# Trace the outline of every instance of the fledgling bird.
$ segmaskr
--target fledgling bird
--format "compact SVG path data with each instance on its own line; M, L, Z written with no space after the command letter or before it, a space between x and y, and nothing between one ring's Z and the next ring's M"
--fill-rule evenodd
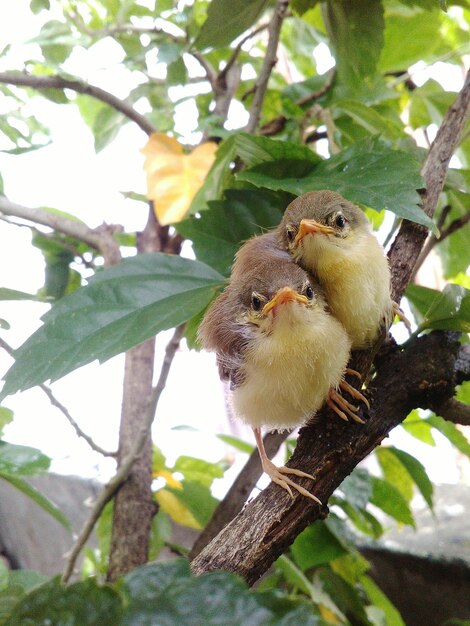
M326 401L338 411L345 410L350 414L357 409L344 400L338 392L350 351L350 341L342 325L328 313L321 291L308 274L292 261L289 254L277 246L275 232L253 238L245 243L237 254L229 284L208 310L199 329L199 336L204 349L216 352L221 378L230 382L232 404L236 415L253 428L264 472L292 495L291 487L303 494L319 502L315 496L290 479L287 474L314 479L309 474L285 467L276 467L266 455L261 434L261 427L266 426L272 430L292 429L306 422Z
M393 320L393 315L397 313L409 328L409 323L397 305L391 298L390 269L384 250L373 234L368 220L361 209L335 192L325 190L305 193L289 204L277 230L278 242L285 249L289 251L294 261L307 271L313 273L323 289L332 314L343 324L352 342L352 349L363 349L372 345L384 323L389 327Z

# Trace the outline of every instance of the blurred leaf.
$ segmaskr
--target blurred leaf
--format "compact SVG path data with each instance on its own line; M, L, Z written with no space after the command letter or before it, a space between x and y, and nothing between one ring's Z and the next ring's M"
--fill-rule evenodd
M380 608L385 617L385 622L387 626L406 626L399 612L381 590L369 576L364 575L360 577L360 582L369 597L370 601L376 606Z
M21 600L19 604L14 608L9 617L9 624L15 624L15 626L22 626L54 624L72 626L110 626L117 624L121 611L121 601L119 593L108 585L99 587L96 579L90 578L83 581L66 586L65 587L57 577L35 589Z
M368 471L360 468L355 468L351 474L342 482L339 488L344 495L347 501L359 508L364 508L369 501L372 492L371 477Z
M424 419L420 416L418 410L414 408L402 423L402 427L411 435L420 441L434 447L436 444L432 434L432 426Z
M341 82L354 90L359 83L366 77L374 73L384 41L383 36L384 26L383 9L382 4L374 0L356 0L352 3L348 0L335 0L324 4L324 18L330 40L335 52L337 70Z
M42 473L48 469L50 464L50 459L37 449L25 446L11 444L0 440L0 472L9 473L17 475L29 476Z
M191 482L197 482L209 488L215 479L223 477L226 466L222 463L212 463L205 460L187 456L181 456L176 459L172 472L181 472L185 479Z
M171 540L172 532L171 524L168 516L164 511L160 509L157 514L153 516L150 534L149 557L148 555L149 561L156 560L161 550L165 545L165 544Z
M442 262L445 276L448 279L460 272L467 273L470 262L470 227L468 224L464 227L458 229L445 239L437 244L435 248ZM448 200L452 207L447 219L446 224L450 224L455 220L461 219L468 213L470 204L470 193L448 189L447 194Z
M408 503L411 501L413 494L413 481L406 468L397 456L388 447L381 447L376 449L375 452L386 481L395 486Z
M349 116L357 124L363 127L366 131L372 135L378 135L391 140L404 136L404 129L397 124L394 124L381 115L373 108L364 104L357 100L348 99L344 99L336 102L333 108L342 112Z
M213 142L205 142L194 148L190 154L184 154L182 145L174 138L162 133L152 133L142 152L145 156L144 169L147 176L147 196L153 203L156 215L161 225L165 225L181 221L186 214L195 195L202 185L206 176L214 161L217 145Z
M291 0L290 5L293 12L298 15L302 15L312 8L317 4L319 0Z
M470 443L461 431L452 423L436 415L432 415L424 420L440 432L463 454L470 458Z
M433 329L452 330L464 332L470 332L470 291L459 285L451 284L447 284L444 289L433 301L430 307L424 316L423 320L420 325L420 330L429 329Z
M247 454L251 454L256 448L256 446L233 436L224 434L220 434L216 436L218 439L242 452Z
M277 190L281 189L296 195L300 195L308 191L327 189L336 191L352 201L379 211L386 209L401 217L424 225L435 230L434 224L418 205L420 198L416 190L424 185L420 173L420 163L407 153L391 149L375 139L361 142L348 148L315 166L303 175L294 178L291 171L288 176L283 176L282 171L277 172L277 178L273 173L272 164L263 164L238 174L237 179L252 183L257 186Z
M323 585L324 591L330 595L334 600L339 609L343 614L348 616L348 622L339 622L343 624L348 623L352 624L368 624L362 595L358 587L357 582L351 583L346 579L339 575L332 569L324 567L320 571L318 575Z
M196 49L201 50L210 47L218 48L227 46L236 38L253 25L254 25L268 4L268 0L212 0L208 7L207 18L203 24L195 43Z
M363 508L359 508L347 500L335 499L330 501L332 506L334 504L340 507L348 517L352 524L362 533L375 539L381 537L384 531L383 527L376 517Z
M297 565L304 571L324 563L328 563L333 560L341 556L347 552L332 532L328 528L323 521L318 521L305 529L295 540L291 547L292 554Z
M140 343L162 330L177 326L193 316L210 301L214 292L223 281L222 276L204 264L172 255L156 253L142 255L126 259L117 266L102 271L94 276L88 285L63 298L42 317L44 324L15 353L16 361L7 373L1 397L39 384L48 379L55 380L75 369L96 359L103 361Z
M236 153L242 160L244 164L247 168L251 168L259 164L274 161L308 161L317 164L323 160L307 146L296 143L283 141L260 136L251 135L246 133L239 133L235 138Z
M208 522L219 501L213 497L209 488L201 484L187 480L182 481L183 489L165 488L168 492L175 496L178 501L187 509L197 522L199 528L204 527Z
M16 474L11 474L0 469L0 477L9 483L28 497L60 523L65 528L71 532L71 526L69 521L62 512L56 505L43 495L34 487L22 479Z
M23 292L12 289L6 288L0 288L0 300L36 300L38 299L36 295Z
M406 469L413 481L416 485L421 493L421 494L431 510L433 509L433 485L428 476L424 467L420 461L408 453L392 446L388 448L392 454L394 454Z
M199 530L203 528L203 526L194 516L184 502L178 499L175 494L166 488L164 488L156 492L155 497L159 505L160 509L170 516L177 523L187 527Z
M32 13L37 14L43 9L48 10L50 9L50 0L31 0L30 5L30 6Z
M0 436L1 438L3 434L3 430L6 425L12 422L14 415L12 410L6 407L0 406Z
M407 502L396 487L387 481L372 476L372 494L370 502L382 510L387 514L399 522L414 527L415 525L413 515Z
M418 322L422 320L433 302L440 293L439 291L426 287L412 283L410 283L406 289L405 294L411 305L413 312L417 318Z
M197 259L212 267L224 275L228 276L236 253L242 242L256 234L260 234L265 230L277 226L289 201L290 196L263 190L232 190L225 190L225 199L209 202L209 209L201 213L200 217L193 216L177 224L176 228L180 234L193 242L193 248Z

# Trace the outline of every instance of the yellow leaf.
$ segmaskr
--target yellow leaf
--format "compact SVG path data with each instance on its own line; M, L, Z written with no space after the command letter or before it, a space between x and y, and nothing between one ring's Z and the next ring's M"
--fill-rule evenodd
M324 620L329 624L336 625L341 624L341 622L337 615L334 614L331 610L324 606L320 604L319 607L320 613Z
M181 490L183 489L182 483L176 479L175 479L173 475L170 471L166 470L159 470L153 473L153 478L157 478L161 477L165 479L166 482L170 487Z
M198 146L189 154L185 154L181 145L176 139L163 133L152 133L142 152L145 156L144 169L147 175L147 198L153 201L157 218L162 225L166 225L180 221L184 218L194 197L201 187L208 172L214 161L217 145L213 142L206 142Z
M182 525L196 529L201 529L202 527L194 517L188 508L172 493L164 488L155 493L155 497L162 510L172 517L173 520Z

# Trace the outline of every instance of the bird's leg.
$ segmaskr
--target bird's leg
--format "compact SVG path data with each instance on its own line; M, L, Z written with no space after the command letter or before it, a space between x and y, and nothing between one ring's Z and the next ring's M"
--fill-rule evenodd
M358 411L358 408L351 404L346 400L332 387L330 389L328 397L326 401L327 405L340 417L347 422L349 416L355 421L362 424L366 423L355 413Z
M286 490L293 499L292 487L303 495L310 498L322 506L321 502L318 498L286 476L286 474L292 474L301 477L307 478L314 480L313 476L302 471L284 466L278 468L268 457L265 450L260 428L253 428L254 433L263 470L271 479L274 482Z
M403 311L395 301L392 301L392 312L394 316L396 315L405 325L407 329L410 334L412 333L412 330L410 322L405 315Z

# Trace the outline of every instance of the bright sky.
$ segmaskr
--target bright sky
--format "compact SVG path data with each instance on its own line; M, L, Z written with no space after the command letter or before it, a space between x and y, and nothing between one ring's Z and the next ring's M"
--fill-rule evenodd
M95 155L92 133L85 129L76 108L57 105L35 96L24 108L24 115L33 112L52 132L52 146L18 157L0 153L0 170L5 183L5 192L11 201L31 207L47 206L73 213L93 228L103 222L124 224L127 231L140 230L146 224L147 212L143 204L124 200L119 191L144 192L143 158L139 151L146 141L146 135L132 124L126 126L109 148ZM161 399L153 431L154 442L161 447L170 460L181 454L188 454L214 461L233 451L218 441L215 434L230 430L253 442L251 431L238 424L227 425L222 391L212 355L190 352L183 347L174 362L166 389ZM91 451L87 444L76 437L72 429L38 388L6 399L4 404L15 411L15 422L5 430L9 442L38 447L52 458L54 471L107 478L113 470L114 464ZM116 449L118 434L124 357L121 355L100 366L95 363L72 373L52 386L54 393L68 408L79 425L104 448ZM44 284L44 265L41 253L30 246L30 231L26 228L15 228L0 221L0 287L8 287L34 293ZM86 51L73 53L67 69L124 98L129 88L128 77L119 66L120 50L114 45L99 44ZM39 318L49 307L36 303L2 303L0 317L9 321L12 330L2 332L2 337L14 347L19 346L40 324ZM12 9L12 3L0 2L0 50L7 43L20 43L37 34L29 9L29 0L16 0ZM459 472L454 463L446 463L447 471L443 473L443 464L436 465L435 451L396 431L390 440L419 456L428 466L431 479L452 483L458 479ZM192 129L191 108L191 104L180 106L178 123ZM447 65L442 76L454 90L459 88L462 78L460 73L453 76ZM32 48L24 46L12 50L16 60L28 58ZM160 359L170 334L162 332L157 341ZM9 366L10 360L0 350L0 374ZM183 424L193 427L199 432L187 432L171 428ZM235 476L244 460L243 456L230 471L229 476ZM0 94L0 114L6 109ZM325 71L330 60L325 57ZM0 71L6 69L0 60Z

